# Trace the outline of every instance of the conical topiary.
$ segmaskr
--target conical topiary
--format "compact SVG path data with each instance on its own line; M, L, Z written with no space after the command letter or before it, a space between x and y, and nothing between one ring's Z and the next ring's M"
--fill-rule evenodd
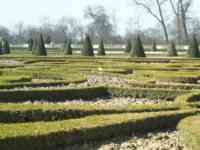
M34 42L32 38L31 37L28 41L28 48L31 52L33 49L33 42Z
M128 39L126 45L125 49L125 53L130 53L132 48L132 44L130 39Z
M157 51L157 45L155 41L153 41L152 50L153 51Z
M8 54L10 54L10 47L9 42L5 39L4 38L2 47L3 49L3 53Z
M89 36L90 35L86 35L85 40L82 51L82 55L85 56L94 56L94 50L92 45L91 40Z
M97 55L101 56L105 56L105 51L104 44L103 40L101 40L99 46Z
M178 56L175 43L174 43L172 40L168 46L168 56L174 57L172 56Z
M199 46L197 39L195 34L194 34L190 42L190 44L188 52L188 56L192 58L199 58L200 57Z
M67 41L68 40L65 40L63 49L64 51L64 55L72 55L72 49L71 44L71 40Z
M47 53L44 42L43 37L43 36L44 35L40 34L34 39L33 46L33 51L32 51L34 55L41 56L46 56L47 54Z
M131 50L130 55L132 57L146 57L144 50L144 48L141 40L139 35L137 35L134 46L133 47Z

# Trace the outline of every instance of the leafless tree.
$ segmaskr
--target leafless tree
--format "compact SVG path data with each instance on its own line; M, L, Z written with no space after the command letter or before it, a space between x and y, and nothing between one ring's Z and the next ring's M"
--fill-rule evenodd
M194 0L169 0L171 6L174 13L176 17L177 31L177 35L180 42L181 38L182 34L181 36L182 31L184 33L185 41L186 42L188 42L189 38L188 34L187 21L187 16L189 9L190 8L193 1Z
M169 38L166 24L166 20L164 16L163 9L163 5L168 1L166 0L132 0L136 3L135 4L142 7L159 22L162 27L164 34L166 43L169 43Z

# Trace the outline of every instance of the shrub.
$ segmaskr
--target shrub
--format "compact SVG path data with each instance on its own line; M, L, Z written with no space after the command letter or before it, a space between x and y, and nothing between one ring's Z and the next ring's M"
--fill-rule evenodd
M145 53L144 52L144 48L141 40L139 35L138 34L134 45L131 51L131 55L130 53L131 57L146 57Z
M125 53L130 53L132 48L132 44L130 39L128 39L126 44Z
M67 41L65 41L63 49L64 49L64 54L67 55L72 55L72 49L71 44L71 40Z
M103 40L101 40L99 45L98 54L100 56L104 56L105 55L105 51L104 44Z
M188 52L188 56L192 58L199 58L200 56L199 50L199 46L198 42L196 38L196 35L194 34L191 41L190 42L190 46Z
M152 49L153 51L157 51L157 45L155 41L153 41Z
M34 42L32 38L31 37L28 41L28 48L31 52L33 49L33 42Z
M41 33L34 39L34 43L33 46L34 44L33 49L33 54L39 56L46 56L47 54L46 47L45 49L45 44L43 39L43 35Z
M173 56L171 57L175 56L178 56L175 43L174 43L172 40L168 46L168 56Z
M94 56L94 51L91 40L89 36L90 35L86 35L85 40L82 51L82 55L85 56Z

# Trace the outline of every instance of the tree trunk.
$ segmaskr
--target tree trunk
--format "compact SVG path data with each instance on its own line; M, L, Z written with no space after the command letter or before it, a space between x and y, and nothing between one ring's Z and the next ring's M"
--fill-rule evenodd
M160 22L162 26L164 32L166 44L167 43L168 45L169 41L168 33L164 18L163 13L161 8L161 4L160 4L159 0L156 0L159 11L160 18L161 18Z

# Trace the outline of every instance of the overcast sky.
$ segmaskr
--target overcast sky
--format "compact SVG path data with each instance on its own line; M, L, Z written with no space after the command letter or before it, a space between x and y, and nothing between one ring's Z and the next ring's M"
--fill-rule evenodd
M100 5L104 6L109 13L116 12L116 18L118 22L118 27L120 32L123 33L127 27L127 23L132 19L133 25L138 19L140 22L140 26L144 28L145 27L151 26L156 24L156 21L150 17L145 13L141 10L135 10L132 5L132 0L0 0L1 2L0 25L3 25L13 29L14 25L20 21L27 25L32 25L30 24L36 25L40 24L41 17L47 16L51 17L53 22L64 16L74 17L78 19L83 20L83 11L87 5ZM194 4L193 6L194 10L196 16L200 17L200 0L194 0Z

